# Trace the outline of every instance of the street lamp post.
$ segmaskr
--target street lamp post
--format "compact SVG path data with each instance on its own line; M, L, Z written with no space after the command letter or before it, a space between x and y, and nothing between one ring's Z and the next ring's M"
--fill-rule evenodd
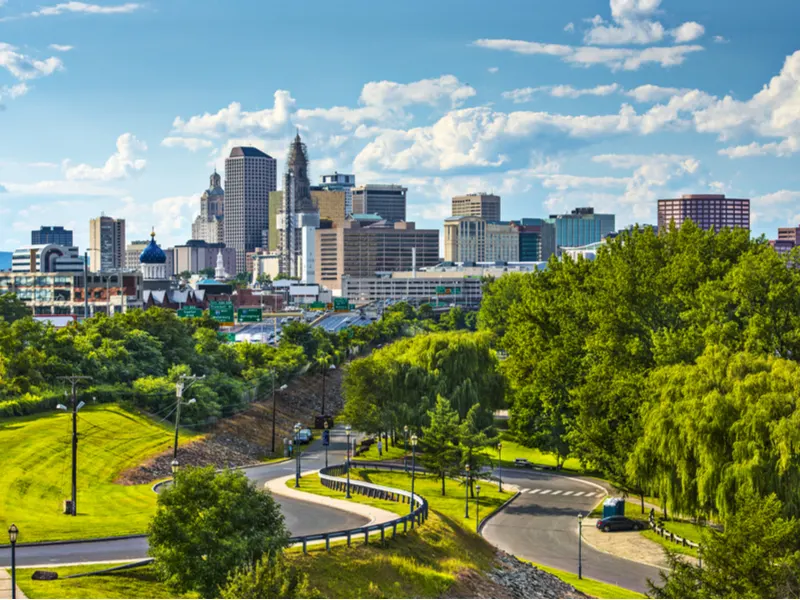
M415 452L418 440L418 438L416 434L411 435L412 457L412 480L411 493L410 512L413 513L414 509L415 499L414 495L415 485Z
M403 432L404 430L404 469L407 473L408 467L407 463L408 441L408 426L404 424Z
M579 531L578 550L578 578L582 580L582 526L583 514L579 513L577 518L578 520Z
M324 444L325 452L325 468L328 469L328 446L330 433L329 430L329 424L326 419L324 422L324 428L325 432L324 435L328 443Z
M502 443L498 441L497 449L498 447L498 469L499 487L498 489L501 494L502 492L502 474L501 459Z
M476 510L476 532L478 531L480 522L479 513L479 502L480 490L481 488L479 484L475 486Z
M295 437L294 438L294 449L296 456L296 471L295 488L299 488L300 472L301 467L300 462L299 435L300 427L299 423L294 426Z
M469 495L470 473L470 466L468 463L465 467L466 474L465 481L465 518L469 518Z
M15 547L19 531L16 525L12 523L8 530L9 538L11 546L11 599L16 599L16 572Z
M346 494L346 498L351 498L350 489L350 445L351 427L348 423L345 428L347 443L347 452L346 465L347 479Z
M180 465L178 460L176 459L172 459L170 467L171 467L171 472L173 473L173 477L176 474L179 469Z

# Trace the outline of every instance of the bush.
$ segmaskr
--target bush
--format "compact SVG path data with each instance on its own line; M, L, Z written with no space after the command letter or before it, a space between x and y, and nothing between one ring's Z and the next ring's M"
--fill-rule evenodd
M279 599L302 598L314 598L319 597L318 591L310 587L308 577L305 573L299 573L296 568L287 565L282 553L272 553L263 557L253 566L248 566L237 569L230 577L227 584L220 592L221 598L230 599L271 598Z

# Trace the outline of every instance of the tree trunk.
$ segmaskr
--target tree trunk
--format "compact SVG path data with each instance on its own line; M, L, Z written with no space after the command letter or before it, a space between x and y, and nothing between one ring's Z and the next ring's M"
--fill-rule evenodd
M446 473L442 472L442 479L441 477L442 485L442 496L445 496L445 474Z
M645 514L644 495L643 493L640 494L641 508L641 514Z

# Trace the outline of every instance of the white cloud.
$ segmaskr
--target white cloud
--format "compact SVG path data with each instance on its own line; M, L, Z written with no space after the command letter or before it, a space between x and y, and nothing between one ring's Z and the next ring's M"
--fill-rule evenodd
M800 138L791 136L780 142L774 142L762 144L755 142L745 145L724 148L719 150L719 154L733 158L741 158L757 156L766 156L770 155L780 157L784 157L789 156L800 150Z
M671 87L665 87L649 84L645 84L625 92L626 95L634 98L637 102L646 103L669 98L673 96L689 92L691 90Z
M454 75L444 75L436 79L425 79L406 84L388 81L370 82L364 85L360 97L360 102L364 105L395 109L399 109L410 105L419 104L437 105L443 100L449 101L450 107L458 107L467 99L475 95L476 91L470 86L463 84Z
M601 85L591 88L575 88L569 85L561 85L520 88L501 93L503 98L511 100L515 103L522 103L530 101L534 95L539 92L544 92L554 97L565 98L578 98L584 96L607 96L615 93L620 90L620 85L615 84Z
M610 0L610 6L612 17L616 19L637 17L635 18L650 16L656 12L662 0Z
M126 133L119 136L116 143L116 151L105 163L102 167L93 167L87 164L81 164L74 166L65 165L65 177L69 180L89 180L106 181L122 179L132 176L141 172L146 167L146 160L138 157L139 153L147 150L147 146L130 133Z
M73 46L69 45L54 44L50 44L48 47L53 50L60 52L67 52L73 49Z
M143 6L137 3L127 3L119 5L104 6L75 1L71 1L42 8L29 14L33 17L46 16L56 16L67 13L106 14L118 14L131 13Z
M5 182L4 185L8 193L22 195L40 195L44 196L61 195L88 196L121 196L124 192L116 188L80 181L54 180L47 180L33 183L19 183Z
M605 45L650 44L659 42L664 38L665 32L664 28L659 22L622 19L614 23L608 23L599 18L595 24L584 36L584 41L588 44Z
M724 36L719 35L715 35L712 40L716 43L725 44L723 43L728 43L729 39L728 41Z
M3 86L0 90L0 99L7 97L13 99L20 97L26 94L29 90L28 85L24 83L20 83L10 86Z
M203 148L209 148L213 145L211 141L198 138L184 137L166 137L161 142L162 146L173 148L176 147L181 147L189 150L193 152Z
M684 23L670 32L670 33L674 38L676 43L684 43L691 42L703 36L705 32L705 27L694 21Z
M779 191L756 197L752 199L753 204L760 206L778 206L788 204L792 204L800 202L800 191L792 191L784 189Z
M562 30L568 33L573 33L575 30L575 26L573 22L568 22Z
M499 71L499 67L490 67L486 70L491 74L494 74L498 72Z
M684 45L638 49L626 48L603 48L592 46L573 46L507 39L480 39L473 42L476 46L493 50L506 51L529 55L542 54L560 57L563 61L584 66L605 65L614 70L638 70L641 66L652 63L665 67L681 65L688 54L704 50L700 45Z
M5 68L12 76L21 81L25 81L50 75L56 71L63 68L63 63L58 57L50 57L44 60L40 60L24 54L20 53L16 47L9 44L0 42L0 67Z

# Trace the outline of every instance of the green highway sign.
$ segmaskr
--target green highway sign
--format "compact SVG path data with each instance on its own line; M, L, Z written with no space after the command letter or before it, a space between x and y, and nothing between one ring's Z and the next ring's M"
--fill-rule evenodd
M312 310L321 310L325 309L325 303L321 302L312 302L308 307Z
M233 323L234 319L233 302L209 302L209 313L211 318L219 322L228 323Z
M219 338L225 342L227 342L231 343L235 342L235 333L225 332L218 332L217 334Z
M262 308L239 308L237 312L237 318L238 322L243 323L260 323L263 319L262 312Z
M350 310L350 306L349 302L347 298L340 298L336 297L338 298L333 298L333 307L334 311L339 312L345 312Z
M195 318L202 317L203 313L203 309L199 307L191 306L185 306L177 310L177 315L182 318Z
M461 295L461 287L454 287L436 286L436 294L443 295Z

